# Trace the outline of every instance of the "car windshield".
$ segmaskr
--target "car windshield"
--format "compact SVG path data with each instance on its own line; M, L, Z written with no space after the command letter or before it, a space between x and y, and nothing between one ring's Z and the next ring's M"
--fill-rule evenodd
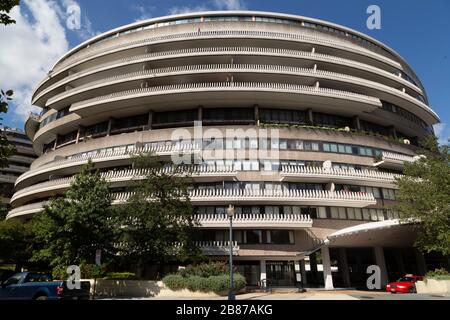
M415 280L414 278L408 277L403 277L399 279L398 282L414 282Z

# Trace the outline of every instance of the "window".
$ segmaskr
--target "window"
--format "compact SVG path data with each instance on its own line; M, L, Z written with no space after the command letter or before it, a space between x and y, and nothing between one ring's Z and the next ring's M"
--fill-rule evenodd
M268 242L272 244L294 244L294 236L293 231L281 230L269 230L268 233Z
M334 207L331 207L330 209L331 215L331 219L339 219L339 212L338 208Z
M324 219L328 218L327 217L326 208L324 207L318 207L317 214L317 218Z
M246 230L246 234L245 243L250 244L258 244L262 243L262 231L260 230Z

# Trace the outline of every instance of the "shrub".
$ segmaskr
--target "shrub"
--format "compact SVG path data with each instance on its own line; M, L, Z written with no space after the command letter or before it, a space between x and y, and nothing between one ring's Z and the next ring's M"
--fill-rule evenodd
M175 274L171 274L173 275L168 275L163 278L162 280L165 285L170 289L174 291L181 290L186 287L185 277L184 279L181 275Z
M225 294L229 289L230 279L229 275L223 275L209 277L208 279L209 287L210 291L212 291L218 294ZM242 290L246 285L246 281L244 277L242 275L238 274L234 274L233 278L234 288L235 292L238 292Z
M209 288L209 278L202 277L198 276L190 276L186 278L182 278L184 279L185 286L188 290L196 292L206 292L210 291Z
M442 269L436 269L427 273L426 276L427 279L444 280L450 280L450 273L444 268L440 268Z
M94 264L81 264L80 267L81 279L101 278L105 276L105 272L103 268ZM52 273L53 279L60 280L65 280L70 276L67 272L67 266L57 266L53 268Z
M194 265L190 265L185 268L178 271L178 273L184 277L193 276L205 277L206 278L211 276L215 276L228 273L229 271L228 265L224 262L217 261L217 262L202 263Z
M127 272L111 272L106 275L106 279L111 280L137 280L138 278L135 273Z

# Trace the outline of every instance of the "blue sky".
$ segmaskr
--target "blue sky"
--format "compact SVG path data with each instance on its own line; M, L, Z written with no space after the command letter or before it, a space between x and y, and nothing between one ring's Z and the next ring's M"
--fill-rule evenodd
M21 8L14 13L24 30L20 31L18 26L8 29L8 33L0 31L0 38L11 37L10 49L0 49L0 70L8 70L8 66L16 66L0 82L0 87L4 88L13 86L17 93L17 98L10 113L5 117L5 125L22 128L24 120L31 107L28 100L32 87L63 51L71 48L93 35L137 20L175 13L202 10L214 10L243 9L282 12L319 18L347 26L372 36L390 46L404 57L415 70L426 88L431 106L441 117L442 123L436 130L442 141L446 141L450 136L450 0L341 0L279 0L275 1L261 0L209 0L205 1L171 0L162 1L126 0L63 0L59 1L41 0L22 0ZM381 7L382 30L369 30L366 26L367 15L366 8L373 3ZM71 5L78 5L81 10L81 30L68 30L65 19L66 8ZM22 43L15 39L28 36L33 31L38 39L33 51L26 53L19 53ZM30 59L33 65L26 68L20 61L14 61L15 55L22 60ZM24 68L23 72L15 72L19 68ZM47 49L47 54L38 55ZM34 70L34 65L40 66ZM55 20L53 24L48 21Z

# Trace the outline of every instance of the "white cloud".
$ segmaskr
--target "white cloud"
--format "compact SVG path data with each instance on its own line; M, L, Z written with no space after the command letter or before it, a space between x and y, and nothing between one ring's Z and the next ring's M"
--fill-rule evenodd
M137 12L139 15L135 20L135 21L139 21L148 19L153 17L153 12L156 8L155 6L151 6L147 5L146 6L138 4L133 4L131 7L132 10Z
M16 20L16 24L5 26L0 26L0 37L2 41L0 48L0 70L4 76L0 77L0 88L11 89L15 92L11 110L19 119L24 119L32 109L31 102L31 93L36 84L44 77L56 60L68 50L69 44L66 37L65 31L58 14L60 9L55 2L44 0L23 0L20 7L15 7L11 12L12 18ZM27 15L23 7L26 7Z
M24 121L30 111L40 111L35 107L31 106L31 97L33 89L42 80L53 65L69 48L69 43L67 39L67 9L70 5L80 7L75 0L65 0L59 3L51 0L22 0L20 6L14 7L10 15L16 20L16 24L5 26L0 26L0 38L2 42L0 49L0 71L4 76L0 77L0 88L15 90L9 113L13 114L13 121ZM87 19L86 15L81 14L80 27L74 31L81 40L94 36L91 22Z
M189 7L191 6L179 6L173 7L169 10L169 14L177 14L193 12L199 11L220 10L242 10L246 9L244 1L240 0L213 0L200 5Z
M440 123L433 126L435 133L436 137L437 136L439 144L442 145L449 145L450 143L450 126L449 126L445 123Z

